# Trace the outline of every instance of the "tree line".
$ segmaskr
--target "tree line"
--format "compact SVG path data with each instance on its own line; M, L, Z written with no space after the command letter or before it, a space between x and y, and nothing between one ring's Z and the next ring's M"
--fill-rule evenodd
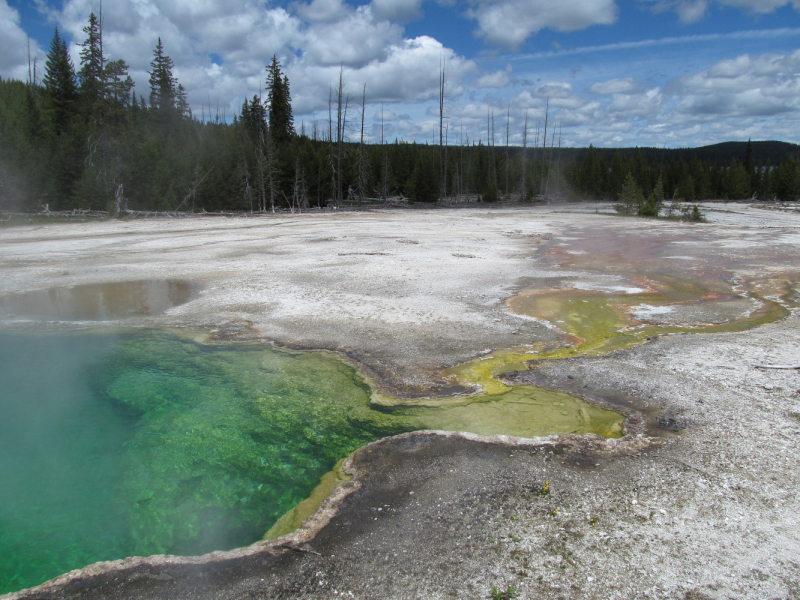
M739 200L744 199L797 201L800 196L800 157L791 153L774 164L770 159L758 162L754 159L753 144L748 141L744 158L734 156L726 160L704 160L694 155L687 161L683 155L667 160L652 152L649 157L643 149L638 149L627 157L617 150L608 161L607 154L590 147L581 160L571 164L567 178L572 187L583 197L618 199L621 194L631 192L624 187L629 174L645 198L656 191L665 199L681 198L690 201L717 199Z
M77 67L72 63L65 41L55 29L41 77L34 61L27 81L0 80L0 209L8 211L91 209L118 215L125 211L264 211L381 202L400 197L416 202L535 201L553 198L620 198L631 178L644 197L691 199L723 198L796 199L800 196L800 160L790 155L776 164L755 162L749 152L744 161L712 162L696 158L659 160L640 151L627 156L617 153L609 161L607 154L590 147L579 160L561 147L561 135L548 116L535 124L525 119L522 148L510 146L510 112L497 119L490 111L487 115L488 140L473 140L444 119L445 70L441 64L439 140L423 144L381 139L379 143L364 143L364 130L368 91L366 86L352 99L342 70L330 91L327 122L302 123L298 130L292 114L290 84L276 56L265 67L265 97L247 98L232 119L204 104L199 115L191 113L186 90L174 75L175 66L159 38L150 65L149 96L138 95L124 59L108 60L103 47L102 19L89 15Z

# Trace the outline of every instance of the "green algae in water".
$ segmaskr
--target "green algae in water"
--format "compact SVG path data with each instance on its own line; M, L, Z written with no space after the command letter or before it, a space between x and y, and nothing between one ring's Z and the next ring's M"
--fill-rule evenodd
M0 593L33 586L62 573L97 561L160 553L197 554L242 546L259 540L278 519L306 498L338 461L357 448L384 436L428 428L526 436L587 431L618 437L623 415L589 405L568 395L522 386L492 397L457 398L424 406L377 407L370 404L371 389L350 365L325 352L291 353L256 344L202 345L162 330L129 332L0 333L0 372L5 390L0 399L0 581Z
M396 415L418 417L430 429L467 431L481 435L502 434L521 437L543 436L558 433L571 433L575 434L594 433L610 438L622 437L623 415L588 403L570 394L528 385L521 385L512 387L505 386L508 391L496 394L482 393L466 398L401 405L396 409Z
M100 560L158 553L194 554L240 546L257 541L278 517L305 498L335 462L356 448L381 437L421 427L414 419L385 415L369 408L369 389L346 363L320 353L290 354L262 346L202 346L162 332L123 334L61 332L54 334L0 334L0 375L5 385L0 404L0 556L0 593L32 586L66 571Z

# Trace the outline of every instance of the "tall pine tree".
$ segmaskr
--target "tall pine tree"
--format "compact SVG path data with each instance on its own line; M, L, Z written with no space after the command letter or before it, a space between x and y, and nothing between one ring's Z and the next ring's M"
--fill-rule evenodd
M279 144L289 141L294 134L294 127L288 78L281 71L280 63L274 55L271 64L267 66L267 82L268 95L267 99L270 129L274 140Z
M172 73L174 66L172 59L164 53L162 42L159 36L153 59L150 64L152 68L149 81L151 87L150 100L150 107L159 111L163 115L168 115L175 111L177 91L176 85L177 81Z
M80 45L81 68L78 74L80 82L80 91L85 107L90 115L94 113L98 105L105 97L105 64L106 58L103 54L102 45L102 34L100 22L95 15L91 12L88 25L82 29L87 35L85 41Z
M46 106L51 118L53 129L57 135L63 133L68 127L70 119L73 113L77 96L76 77L73 65L67 50L66 43L60 36L56 27L47 58L44 81Z

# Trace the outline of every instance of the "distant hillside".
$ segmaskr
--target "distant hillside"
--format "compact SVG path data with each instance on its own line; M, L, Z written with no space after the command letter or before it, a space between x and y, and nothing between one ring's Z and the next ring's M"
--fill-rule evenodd
M596 152L604 154L610 160L617 151L625 158L629 158L634 155L637 150L642 150L650 161L654 159L668 161L682 157L687 161L694 157L707 161L729 162L734 157L744 161L746 154L747 142L736 142L732 141L694 148L667 149L647 147L637 148L596 148ZM800 145L778 141L752 141L753 160L757 163L769 161L774 165L791 155L800 156ZM572 158L581 162L588 148L563 148L562 153L562 158Z

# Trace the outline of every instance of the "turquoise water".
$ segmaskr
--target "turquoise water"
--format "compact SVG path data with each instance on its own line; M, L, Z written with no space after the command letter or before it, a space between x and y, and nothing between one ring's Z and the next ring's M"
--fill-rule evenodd
M260 344L203 345L164 330L98 331L0 333L0 593L31 587L67 571L101 560L165 553L191 555L243 546L261 539L278 518L309 496L324 474L355 449L382 437L425 428L471 431L482 434L508 433L521 436L590 432L619 437L623 416L562 394L522 385L497 396L438 401L432 406L370 406L371 389L352 367L330 354L318 352L291 353Z
M0 333L0 593L32 586L65 572L97 561L158 553L197 554L249 544L261 538L275 520L305 497L337 460L370 441L420 426L412 421L369 409L369 389L348 365L320 353L291 354L262 346L203 346L162 331L131 333Z

